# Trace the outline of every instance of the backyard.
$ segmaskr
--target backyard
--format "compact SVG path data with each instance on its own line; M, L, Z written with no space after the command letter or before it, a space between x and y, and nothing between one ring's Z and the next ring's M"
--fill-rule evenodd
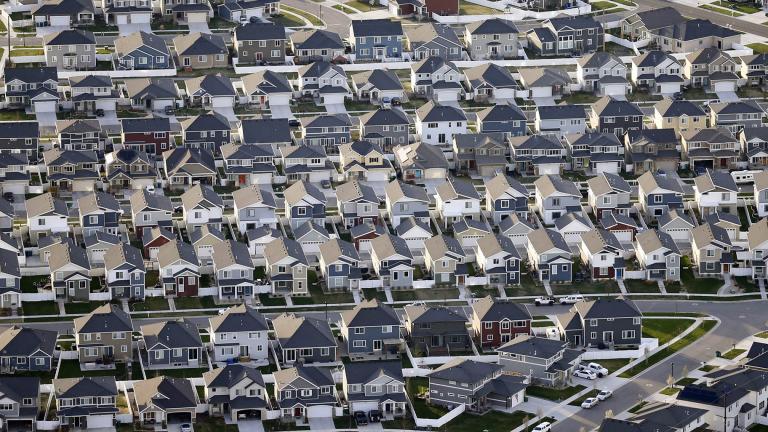
M427 377L409 377L406 381L407 394L411 399L412 404L417 416L421 418L439 418L448 412L445 408L428 404L426 400L418 397L420 395L428 393L429 382Z
M179 297L175 298L174 302L177 310L190 309L209 309L217 307L213 297L209 296L202 297Z
M465 0L459 0L459 15L492 15L500 13L499 9L495 9L480 5L469 2Z

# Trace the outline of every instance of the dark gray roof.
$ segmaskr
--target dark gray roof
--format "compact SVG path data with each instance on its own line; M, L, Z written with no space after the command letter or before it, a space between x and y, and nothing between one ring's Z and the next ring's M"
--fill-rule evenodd
M404 382L402 371L402 365L400 361L396 360L391 360L387 361L354 362L344 365L344 371L347 384L365 384L383 375L399 381Z
M574 16L554 18L547 20L557 31L570 28L576 30L594 28L602 29L602 25L591 16L583 15L581 16Z
M378 259L386 259L392 255L396 254L401 255L407 258L412 258L410 250L405 240L399 237L394 236L388 233L371 240L371 244L372 250L376 252Z
M682 16L678 10L672 7L665 7L661 8L649 10L636 13L635 17L641 20L644 25L648 30L652 30L666 27L685 22L686 18Z
M490 296L476 300L472 305L472 309L478 317L480 321L500 321L505 319L513 321L520 321L531 320L531 316L527 309L524 305L510 301L496 300Z
M33 68L17 67L6 67L4 70L5 78L5 82L8 83L12 81L17 80L27 83L42 83L49 80L58 81L57 67L37 67Z
M313 231L317 233L321 236L326 239L330 239L330 234L326 228L311 220L305 222L293 230L293 234L295 239L300 240L306 235Z
M169 349L178 348L198 348L203 346L197 326L191 321L183 319L180 321L168 321L149 324L141 326L141 332L148 350L154 348L158 345Z
M424 305L408 305L403 308L404 310L406 319L413 324L430 323L459 322L466 322L467 320L465 316L443 306L436 306L432 307Z
M485 380L498 373L503 367L497 364L477 362L473 360L460 358L455 358L432 371L429 375L430 379L435 378L463 383L477 383Z
M115 377L113 376L95 376L91 377L61 378L52 380L54 391L57 399L100 396L117 396L118 392Z
M418 227L428 233L431 233L431 230L428 224L424 223L423 221L412 216L408 216L408 217L401 219L400 223L395 229L398 236L402 236L408 232L413 228Z
M273 375L275 379L275 385L279 389L299 378L301 378L316 386L331 386L335 384L331 373L329 369L320 367L298 365L298 366L291 368L286 368L276 372Z
M49 34L43 37L43 41L46 46L51 45L96 45L96 40L92 32L78 29L68 29Z
M642 314L634 303L630 299L616 298L600 298L590 301L581 301L575 304L574 307L583 319L596 319L615 318L640 317Z
M114 41L115 51L119 54L128 54L135 50L143 47L144 46L149 47L162 54L171 55L165 41L162 37L149 33L143 31L139 31L117 39Z
M0 334L0 356L5 357L10 357L19 356L26 357L41 351L49 356L53 356L56 342L59 333L56 331L18 327L14 325L8 328Z
M91 333L131 331L133 330L131 318L119 305L110 304L106 304L99 307L89 314L74 319L74 329L76 333Z
M178 90L173 80L169 78L134 78L125 80L125 88L127 93L130 98L151 98L174 99L178 97Z
M264 22L260 22L256 23L248 23L235 27L235 36L238 41L249 40L285 40L286 36L285 27L282 25Z
M691 19L669 26L657 30L655 33L661 36L684 41L689 41L709 37L717 37L722 38L734 36L742 33L716 24L708 20L702 19Z
M178 55L200 55L223 54L228 54L228 50L222 37L211 34L195 32L176 36L173 40L174 47Z
M157 258L158 264L162 267L169 265L178 260L183 260L193 265L198 265L198 259L194 247L188 243L176 240L165 243L159 248Z
M480 111L476 114L479 121L486 122L507 122L516 120L521 121L528 120L525 114L516 104L499 104L486 108Z
M538 114L541 119L574 119L572 118L582 119L586 118L585 108L580 105L557 105L555 106L537 106L536 109Z
M490 18L492 19L479 20L471 23L466 26L470 34L477 35L518 33L519 31L512 21L496 18Z
M174 378L160 376L153 378L134 382L134 391L135 399L139 409L142 410L150 404L154 405L162 410L182 409L193 410L197 405L197 396L196 391L190 380L183 378Z
M256 368L240 364L229 364L222 368L217 368L205 373L203 376L206 387L211 388L220 387L231 388L247 378L252 382L262 387L266 386L265 385L261 372Z
M293 90L292 86L284 74L278 73L268 70L262 70L242 77L243 86L245 91L250 94L262 92L266 94L277 93L283 93L292 92Z
M592 105L592 109L601 117L630 116L643 116L643 113L637 105L628 101L616 99L611 96L605 96Z
M300 121L303 127L328 127L351 126L351 120L348 114L323 114L301 118Z
M406 114L402 110L394 109L388 109L380 108L376 110L368 112L359 117L360 123L365 126L393 125L410 124L410 120Z
M320 29L308 29L296 31L289 36L296 49L343 49L344 45L340 36L336 33L331 31Z
M253 267L253 263L250 257L250 253L246 244L235 240L230 239L228 240L216 243L213 247L213 261L215 269L222 269L234 265L241 265L249 268Z
M348 327L388 326L389 325L400 326L400 321L395 311L389 306L376 299L362 301L351 310L342 312L341 317L342 322Z
M224 130L228 131L231 129L229 121L227 118L220 114L212 111L211 113L199 115L185 119L181 121L182 128L184 132L191 131L215 131Z
M129 264L130 266L143 271L145 270L143 257L140 250L128 243L124 243L115 244L107 250L104 256L104 265L106 271L116 269L125 264Z
M263 144L288 143L292 143L292 135L288 119L271 118L263 118L261 119L252 119L242 120L241 125L242 134L241 139L245 144Z
M167 132L171 130L170 125L170 120L166 117L152 117L148 118L127 118L121 119L122 133L134 133L157 132L163 131Z
M388 19L370 19L366 20L353 20L351 23L351 27L355 37L388 36L403 35L403 32L401 22Z
M486 84L496 88L518 88L517 83L511 73L507 68L492 63L488 63L463 70L465 77L471 84L473 89Z
M265 317L258 311L252 307L242 304L228 308L223 314L209 318L211 331L215 333L222 332L239 332L262 331L268 331L268 326Z
M21 274L17 255L15 252L5 249L0 249L0 272L10 275L15 276L20 278Z
M388 69L374 69L353 75L352 79L356 84L359 87L369 83L379 90L402 90L403 86L398 77L394 72Z
M290 348L300 348L336 346L336 342L329 325L327 321L310 317L302 316L298 316L293 313L283 313L272 320L273 326L275 331L275 335L283 349Z
M443 201L446 201L458 199L470 199L480 200L481 198L475 187L471 182L461 179L453 177L449 177L447 182L443 183L436 188L437 195L439 195Z
M663 51L657 50L651 50L641 54L632 58L632 62L639 67L652 67L658 65L664 61L668 59L673 61L679 64L680 62L676 59L670 54Z
M188 78L186 81L186 85L187 91L190 96L207 94L213 96L236 96L236 92L229 77L225 76L220 73L209 74L198 77Z
M567 342L555 339L550 339L526 335L516 337L496 350L500 352L511 353L521 355L528 357L541 358L548 359L553 357L564 350L567 346Z

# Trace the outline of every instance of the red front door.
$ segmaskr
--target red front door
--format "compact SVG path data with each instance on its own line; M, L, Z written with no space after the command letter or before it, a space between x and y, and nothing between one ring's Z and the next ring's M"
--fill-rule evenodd
M246 184L246 175L240 175L239 178L239 184L244 185L242 184Z

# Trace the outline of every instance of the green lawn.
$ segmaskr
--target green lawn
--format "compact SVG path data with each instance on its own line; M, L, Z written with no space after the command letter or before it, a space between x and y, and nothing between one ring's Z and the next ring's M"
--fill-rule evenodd
M695 277L693 270L690 268L681 268L681 283L671 283L665 285L668 292L675 293L685 292L689 294L716 294L723 283L721 279L703 277L699 278Z
M734 359L745 352L747 350L743 349L734 348L722 354L722 358L730 360Z
M768 432L768 426L765 425L755 424L747 430L750 432Z
M756 337L765 339L768 338L768 331L761 331L763 332L756 333L754 336Z
M657 338L660 346L668 342L673 338L684 331L694 323L694 320L690 319L654 318L645 318L643 321L643 337L652 338Z
M224 419L220 417L197 416L197 420L194 424L194 430L197 432L236 432L239 430L237 424L225 424Z
M607 369L608 369L609 373L610 374L627 365L633 359L603 359L596 362Z
M136 302L131 304L131 311L147 311L168 310L170 309L169 304L167 299L163 297L147 297L144 301L140 302Z
M624 280L624 284L627 290L631 293L660 293L658 285L655 281L650 281L630 279Z
M295 16L291 15L279 14L281 15L275 15L270 18L275 24L279 24L285 27L301 27L305 26L304 20L298 20Z
M550 327L555 325L552 321L548 320L542 320L538 321L533 321L531 322L531 326L536 328L545 327Z
M22 302L22 309L25 316L34 315L57 315L59 312L56 302L52 301L43 301L39 302Z
M556 401L561 401L567 399L585 389L585 387L581 385L572 386L561 389L533 385L526 388L526 395L530 397L534 397Z
M385 292L377 290L376 288L365 288L361 290L363 296L366 300L370 300L375 298L382 302L386 302L386 296Z
M428 378L424 377L411 377L406 380L407 393L411 399L416 415L420 418L430 418L434 419L442 417L442 416L449 411L442 407L428 404L425 400L417 397L417 395L427 393L429 384Z
M706 4L698 6L703 9L708 10L729 16L736 17L738 17L744 15L740 13L733 10L716 7L709 4Z
M570 105L577 104L590 104L596 102L599 98L592 93L582 92L573 92L562 99L562 101Z
M501 13L498 9L495 9L475 4L469 2L464 0L459 0L459 15L493 15Z
M768 44L762 43L751 43L753 44L748 44L747 47L751 48L755 54L768 53Z
M42 47L32 47L28 48L15 48L10 51L10 57L36 56L44 55L44 51Z
M558 295L565 295L578 293L581 294L616 294L621 293L617 283L612 280L607 280L605 281L586 281L578 283L568 284L561 285L561 284L552 285L553 294Z
M482 415L463 414L452 421L439 430L444 430L447 432L463 432L467 431L486 432L507 432L514 429L535 417L535 414L522 411L518 411L508 414L496 411L490 411ZM529 426L534 426L534 424L529 424Z
M377 1L373 0L369 1L359 0L352 0L343 3L361 12L366 12L370 11L385 8Z
M468 287L468 289L474 298L483 298L488 296L495 297L499 297L499 291L494 288L490 288L483 286L471 286L473 287Z
M314 271L311 270L307 272L307 277L311 299L309 297L310 303L308 304L331 304L354 303L354 296L349 291L329 293L324 292L318 282L318 274Z
M59 369L58 378L74 378L84 376L114 376L119 380L128 379L126 366L122 363L117 363L114 369L97 370L81 371L78 360L62 360Z
M700 370L706 373L710 372L718 368L717 366L707 364L697 368Z
M677 387L666 387L659 392L662 394L668 396L672 396L678 393L681 389Z
M0 121L10 121L31 120L35 120L36 116L27 114L22 110L2 110L0 113Z
M723 0L719 0L712 3L713 5L737 11L746 14L751 14L756 13L761 11L761 9L753 4L749 3L739 3L728 1Z
M546 295L546 291L543 285L534 280L535 275L532 273L522 273L521 276L520 285L507 288L505 288L506 295L509 297L536 296L541 296Z
M457 299L459 294L458 289L454 288L448 289L423 289L401 290L392 290L393 301L406 301L429 300L450 300Z
M592 6L592 11L597 11L610 9L616 7L614 3L606 1L596 1L588 3Z
M166 376L178 378L189 378L202 377L203 373L208 372L209 368L189 368L177 369L173 369L151 370L145 370L147 378L152 378L158 376Z
M203 297L179 297L175 298L174 302L177 310L192 309L205 309L218 308L212 296L205 296Z
M736 286L742 291L746 293L751 292L759 292L759 287L750 277L742 276L735 277L731 277Z
M325 24L324 22L314 15L308 12L285 5L281 5L280 9L284 12L292 13L292 14L300 16L308 20L312 25L317 26L324 26Z
M689 100L715 99L717 98L717 95L712 93L707 93L703 90L705 89L692 87L683 92L683 98Z
M37 293L37 285L43 286L50 281L50 277L45 275L40 276L23 276L20 283L21 287L22 293Z
M68 303L65 304L65 312L68 314L77 314L82 315L87 314L91 312L100 306L104 305L104 302L93 301L95 302Z
M286 304L284 297L273 297L268 294L259 294L259 300L262 305L267 306L285 306Z

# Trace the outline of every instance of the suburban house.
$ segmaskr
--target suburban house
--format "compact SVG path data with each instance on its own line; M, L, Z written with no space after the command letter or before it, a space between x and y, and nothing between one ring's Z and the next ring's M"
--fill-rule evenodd
M730 28L721 26L705 19L687 19L652 31L652 38L655 45L666 52L683 53L689 53L699 49L706 49L729 50L741 41L741 33Z
M330 62L343 57L345 50L345 46L340 37L337 33L328 30L320 29L299 29L289 35L290 46L295 56L294 60L296 64L305 64L320 61Z
M274 177L277 173L277 169L275 163L275 153L271 144L257 144L253 145L249 144L243 145L231 143L224 145L220 148L224 166L224 173L228 181L235 185L242 186L247 186L267 184L271 184ZM248 124L246 119L240 125ZM259 125L260 128L265 125Z
M465 91L462 85L463 75L453 62L445 60L441 57L431 56L411 64L411 78L410 83L415 96L424 98L441 103L448 103L457 101L462 99Z
M472 315L471 322L474 336L480 343L483 349L498 347L521 335L528 335L531 331L531 316L525 306L509 301L495 300L490 295L472 302Z
M22 427L26 430L34 430L39 412L40 386L40 378L36 377L6 376L0 383L0 395L6 404L3 409L4 423Z
M542 222L546 225L553 225L556 219L567 213L575 211L581 211L581 203L582 195L575 183L565 179L557 175L544 175L534 182L535 191L534 195L535 199L535 206L542 218Z
M424 243L424 256L425 268L435 281L435 285L454 284L461 286L465 285L465 279L468 273L468 270L465 262L466 256L461 244L456 238L442 234L427 239Z
M65 242L53 244L50 249L49 266L52 289L55 294L55 298L75 302L89 300L92 267L89 262L85 249L74 243L73 239L67 238Z
M283 365L288 366L298 362L306 364L313 363L324 363L336 361L336 355L337 345L333 334L327 321L310 317L300 316L293 313L283 313L272 320L277 342L277 356Z
M342 380L345 398L349 402L350 408L353 412L379 410L386 419L391 416L398 417L406 416L407 404L407 397L404 390L405 382L400 361L395 360L379 361L349 363L344 366L344 374Z
M654 105L653 120L656 129L672 128L678 136L689 131L695 131L707 128L707 115L703 108L698 104L687 100L677 100L668 98L664 98Z
M401 323L399 317L392 307L383 303L376 299L363 300L351 310L341 313L339 322L341 334L347 347L347 351L351 360L382 360L398 358L403 347L403 342L400 332Z
M732 252L732 243L726 230L719 226L707 222L690 230L691 242L691 262L700 275L709 275L718 276L730 273L730 270L734 260Z
M624 137L626 161L625 169L639 175L649 172L653 173L658 171L669 172L675 172L681 160L678 149L680 142L676 130L671 128L630 130Z
M171 295L179 297L197 297L200 281L200 264L194 247L190 244L182 241L172 240L159 247L157 254L158 271L161 278L161 285L166 295Z
M571 170L583 171L587 174L597 174L610 173L617 174L621 172L625 162L624 145L616 135L608 132L591 132L583 134L566 135L564 140L567 145L571 160Z
M422 352L427 355L454 354L470 350L470 337L466 327L467 323L466 317L443 306L429 307L425 305L409 305L404 307L404 326L407 336L406 340L415 352Z
M209 225L221 230L224 205L221 196L214 192L212 186L197 184L181 195L182 211L182 217L187 230L192 231L204 225Z
M481 209L480 205L481 197L472 183L455 177L449 177L447 182L440 184L436 189L435 199L436 203L436 208L446 229L456 222L466 219L480 219Z
M45 35L42 39L45 55L46 66L55 67L59 70L92 70L96 68L96 40L94 34L89 31L77 29L66 29Z
M681 254L672 237L668 234L659 230L649 229L638 233L635 238L635 245L636 257L640 266L646 273L647 280L680 281L680 274Z
M696 172L702 172L707 169L727 170L735 167L740 157L740 142L727 128L709 128L696 131L691 131L681 134L682 153L682 159L689 162L690 169Z
M498 103L490 107L486 108L476 113L477 130L482 133L502 133L507 137L526 135L528 133L527 118L522 110L515 103Z
M741 151L746 155L748 163L748 168L765 168L768 164L768 127L745 128L738 132L738 136L741 146Z
M463 46L453 28L448 25L440 23L425 23L405 28L405 50L411 54L413 60L421 60L430 56L435 56L443 58L448 61L457 61L463 59Z
M602 173L597 176L592 178L587 181L588 187L588 203L597 219L601 220L605 214L609 214L613 213L625 215L629 215L631 207L630 197L632 189L628 182L618 174L610 173Z
M112 428L115 421L115 415L119 412L116 403L119 394L116 381L114 376L95 376L91 377L67 378L53 379L52 385L56 406L56 415L61 424L68 427L95 429L102 427Z
M349 33L349 39L351 48L356 60L374 60L383 61L386 59L398 59L402 57L402 48L404 36L402 26L400 21L388 19L368 19L364 20L352 20Z
M313 221L321 224L325 224L325 214L327 199L325 195L315 186L305 181L301 180L289 186L284 192L285 200L285 214L289 215L290 225L293 230L308 221Z
M49 192L32 197L25 201L25 206L27 217L26 223L29 228L29 234L30 240L36 244L41 237L50 236L60 233L65 234L69 232L69 228L67 220L69 213L66 203L55 197Z
M730 173L726 172L707 169L702 175L698 176L694 179L694 197L702 216L706 216L712 213L721 212L730 213L736 215L737 211L737 197L739 190L738 186Z
M142 31L140 31L121 37L117 38L114 43L116 60L119 68L127 70L144 70L167 69L172 66L172 58L164 39L156 35Z
M619 280L623 279L626 265L624 261L624 249L614 234L607 230L599 228L581 234L581 243L579 243L580 256L582 263L590 268L590 275L593 280L604 279L614 279Z
M569 283L572 279L572 268L573 262L570 249L564 238L559 232L552 229L540 228L529 233L527 246L528 260L533 271L535 271L540 281L559 282L564 282Z
M413 216L422 222L429 223L430 219L428 208L429 206L429 198L424 187L401 182L400 180L396 179L389 182L385 188L385 207L392 225L396 228L400 225L403 220Z
M94 192L90 192L82 196L77 200L80 224L82 228L84 237L98 231L103 231L115 235L118 233L119 220L123 212L117 200L114 195L99 191Z
M398 289L403 289L412 287L414 275L413 257L409 248L406 242L403 238L386 233L377 237L370 241L371 249L370 255L374 271L382 281L383 285Z
M510 409L524 401L525 397L525 385L522 377L504 374L501 366L491 363L483 363L463 358L454 358L432 371L429 375L429 387L428 397L429 403L452 409L460 405L464 405L466 410L473 412L483 412L494 407L502 409Z
M259 311L245 304L241 304L227 308L222 314L209 318L209 330L213 356L212 361L219 362L228 362L234 359L248 359L261 362L268 361L269 355L269 327L265 318Z
M144 228L150 228L159 227L170 228L172 225L173 206L169 198L163 195L155 194L149 192L144 188L133 193L130 198L131 215L132 221L136 235L141 238L143 235Z
M556 137L563 137L569 134L586 133L586 112L584 107L580 105L567 105L545 106L537 105L535 114L534 127L534 132L549 135L553 135Z
M140 424L151 427L157 424L166 424L171 418L176 421L193 423L196 418L196 408L200 402L196 388L188 378L174 378L162 376L158 376L150 379L139 380L134 383L134 397L136 406L131 408L136 410Z
M546 19L542 23L542 27L531 30L527 35L531 47L539 56L580 56L586 53L604 50L604 30L602 25L591 16L579 15Z
M502 220L514 214L526 217L529 211L528 206L528 201L530 194L526 187L522 185L519 181L503 173L499 173L489 180L485 182L485 210L491 212L494 224L499 224Z
M411 142L409 130L411 123L410 117L400 110L380 108L374 111L368 112L358 117L360 122L360 138L375 143L382 147L386 151L391 152L396 145L404 145Z
M262 65L283 64L285 61L285 54L287 42L285 27L280 24L276 24L268 22L250 22L240 25L235 28L232 41L237 53L237 60L238 64L251 64Z
M428 102L417 109L416 114L415 126L417 134L423 143L444 146L449 145L452 141L454 134L462 134L467 133L467 119L466 115L462 109L449 105L441 105L429 100Z
M393 71L386 69L374 69L352 75L352 88L358 100L368 101L373 104L386 106L392 103L393 99L403 101L406 97L404 88L398 77Z
M445 155L438 147L420 142L411 144L395 146L392 150L395 159L395 163L401 172L403 180L411 183L422 184L429 180L440 179L447 178L449 167L450 167Z
M284 294L297 295L307 295L309 289L307 277L308 265L307 259L300 244L295 240L283 237L279 237L269 243L265 246L264 255L266 266L267 275L272 289L272 293L278 295Z
M509 146L502 133L466 133L466 134L454 134L452 146L454 155L454 163L458 174L471 175L478 175L485 178L492 177L497 173L504 172L508 163Z
M690 81L691 87L700 88L710 91L735 91L739 77L736 73L737 67L736 61L728 54L715 47L708 47L689 52L685 57L685 61L683 70L684 78Z
M622 97L628 92L632 92L632 87L627 79L628 69L618 56L614 54L602 51L598 51L580 57L577 63L577 77L578 81L582 86L582 91L590 91L599 96L617 96Z
M106 304L96 308L93 312L74 319L74 325L75 341L77 346L79 362L82 367L92 367L96 365L108 365L116 362L121 363L128 362L133 359L133 348L132 339L133 325L130 315L117 305L111 304Z
M119 243L107 249L104 259L105 280L113 299L124 299L144 300L145 279L146 271L142 255L141 250L127 243Z
M13 325L0 333L0 361L4 374L9 374L42 371L50 371L56 368L55 357L59 355L56 348L56 343L59 331L25 328ZM1 259L5 251L0 251Z
M274 394L270 395L275 400L282 414L284 420L305 421L311 412L317 416L332 417L333 409L337 404L334 379L329 369L309 366L298 365L294 367L283 369L274 373Z
M520 277L521 257L514 244L510 239L502 235L488 234L476 240L476 259L478 267L482 270L487 278L488 284L494 286L501 286L518 285L520 282Z
M681 179L673 172L668 173L650 172L646 172L638 178L638 196L640 204L646 219L656 218L673 209L683 209L683 196L685 192Z
M353 243L336 238L325 241L319 247L319 265L321 274L328 290L349 290L357 288L362 277L362 267L359 254Z
M590 126L594 129L601 132L611 132L621 138L627 131L643 129L643 113L637 105L628 101L614 98L613 96L605 96L592 105L592 109L589 118Z
M567 348L569 343L554 339L543 338L534 336L522 335L497 348L499 365L506 372L527 377L530 382L552 387L559 387L564 385L572 379L572 375L580 361L582 355L582 351Z
M713 103L709 105L710 123L713 127L724 128L735 134L741 130L747 128L763 127L763 119L765 112L757 103L751 100L737 101Z
M357 179L365 181L388 181L397 175L391 161L387 158L384 151L380 145L366 140L359 140L351 143L346 143L339 146L340 165L344 173L346 179Z
M254 416L258 418L265 418L269 399L262 374L258 369L241 364L228 364L228 365L203 373L203 379L205 386L205 399L209 407L208 413L212 416L229 416L233 419L238 419L250 416Z
M481 60L492 60L518 58L520 46L519 47L518 36L519 31L513 22L508 20L497 18L488 19L471 22L465 26L464 40L471 59L476 61Z
M254 268L247 245L241 242L230 239L213 244L213 267L219 298L228 300L252 298L255 294L254 273Z
M630 74L632 83L640 90L645 90L652 94L673 95L679 92L684 82L683 75L683 68L680 62L673 56L666 52L658 50L650 50L632 58Z
M271 189L265 188L258 185L254 185L241 188L232 193L234 212L238 230L241 234L245 234L249 230L265 225L276 229L278 221L275 211L277 206L274 194Z
M142 325L141 330L143 346L141 346L141 355L144 356L145 368L162 370L170 368L198 368L204 360L202 356L203 346L197 326L193 322L185 319Z

